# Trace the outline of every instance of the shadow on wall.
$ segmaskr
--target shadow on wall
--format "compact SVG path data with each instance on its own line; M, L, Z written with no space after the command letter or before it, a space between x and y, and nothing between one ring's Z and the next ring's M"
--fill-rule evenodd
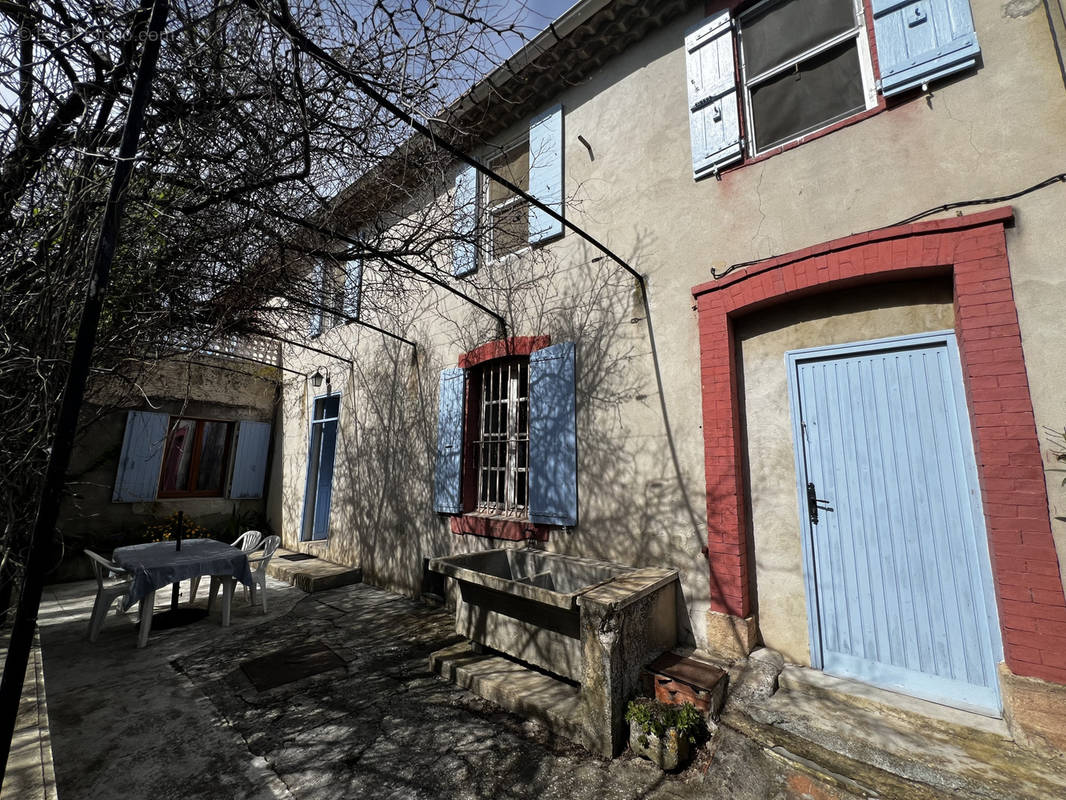
M681 641L692 643L703 626L711 592L705 555L706 519L699 427L699 368L694 317L670 320L664 326L674 338L683 335L694 351L685 359L683 346L672 345L672 371L682 362L685 375L663 380L644 294L632 275L591 249L577 244L566 255L549 263L545 256L530 266L526 260L482 268L468 283L473 296L508 319L508 336L550 335L552 342L575 341L577 350L578 475L580 519L576 528L553 530L546 549L630 565L679 569L682 584L678 597ZM388 326L420 344L415 359L409 346L391 341L375 347L372 358L355 358L345 391L334 481L329 557L362 567L365 581L413 596L422 592L425 559L501 544L478 537L451 535L447 518L432 512L432 491L437 432L437 388L440 369L453 366L459 354L498 337L494 319L452 300L425 296L395 314ZM683 416L686 421L688 463L680 459L668 412ZM287 498L287 519L299 520L304 478L300 475L299 490ZM692 387L693 396L664 402L663 385ZM654 246L647 237L641 237L627 258L634 265Z

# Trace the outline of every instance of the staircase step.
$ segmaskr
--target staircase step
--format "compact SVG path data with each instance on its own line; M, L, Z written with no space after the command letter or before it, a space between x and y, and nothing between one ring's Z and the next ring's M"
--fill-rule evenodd
M267 567L267 573L273 578L287 582L307 593L313 593L329 589L360 583L362 579L362 570L338 564L316 557L284 549L279 547Z

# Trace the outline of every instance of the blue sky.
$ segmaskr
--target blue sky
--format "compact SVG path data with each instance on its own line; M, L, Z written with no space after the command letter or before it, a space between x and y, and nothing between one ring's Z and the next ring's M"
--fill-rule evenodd
M544 29L552 21L557 18L577 1L575 0L525 0L524 24L537 31Z

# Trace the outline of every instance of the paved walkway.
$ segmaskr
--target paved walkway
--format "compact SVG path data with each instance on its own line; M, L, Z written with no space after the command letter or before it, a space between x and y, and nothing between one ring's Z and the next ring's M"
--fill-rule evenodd
M309 595L272 581L267 618L235 596L232 628L220 629L216 617L184 629L152 633L148 648L137 651L132 622L112 615L96 645L84 638L94 583L53 587L42 610L41 627L56 777L61 800L124 798L290 798L324 800L335 798L572 798L576 799L715 797L697 764L679 775L664 775L648 762L630 758L601 760L565 740L552 740L540 725L521 719L439 679L428 671L429 653L456 640L451 615L361 584ZM258 692L238 664L291 646L321 641L342 658L344 666ZM732 789L720 797L739 797Z
M830 704L818 704L814 711L781 693L752 707L761 722L733 712L685 770L672 776L631 755L606 761L437 677L428 671L428 654L457 641L451 614L360 584L307 595L290 585L271 580L268 616L235 596L232 627L223 630L213 617L182 629L153 632L147 649L136 650L133 621L112 615L96 645L84 638L96 584L84 583L51 588L42 607L40 627L56 783L60 800L246 798L416 800L500 799L648 800L847 800L868 796L873 785L882 798L1062 797L1064 761L1035 759L1003 741L979 752L1022 772L991 785L972 783L973 759L960 750L976 740L938 744L918 727L903 736L879 716L859 731ZM861 752L868 738L880 743L903 741L901 775L955 758L960 777L905 783L869 764L895 768ZM326 656L325 671L296 677L297 661L276 660L252 682L240 664L292 648L315 648ZM868 761L858 763L816 745L823 739L826 746Z

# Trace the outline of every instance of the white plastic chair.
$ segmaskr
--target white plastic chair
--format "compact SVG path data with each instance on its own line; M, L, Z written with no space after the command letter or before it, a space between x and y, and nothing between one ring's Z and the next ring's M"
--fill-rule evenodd
M257 551L249 556L249 565L252 570L253 582L251 588L251 595L250 602L254 607L256 587L260 587L261 592L263 613L267 614L266 581L266 572L268 564L282 541L278 535L267 536L263 541L261 552Z
M262 551L257 550L249 554L249 565L252 571L251 604L255 605L255 586L261 586L262 603L264 614L267 610L266 594L265 589L267 565L279 546L281 540L279 536L273 535L262 540ZM235 582L234 576L212 576L211 580L208 603L208 610L212 607L219 586L223 587L222 613L223 617L223 626L228 625L229 617L229 604Z
M249 530L240 535L231 545L247 553L256 549L259 545L262 538L262 533L254 530ZM196 576L190 579L190 601L194 603L201 577L202 576Z
M91 642L96 641L103 626L108 612L114 600L128 593L132 585L132 577L128 571L90 550L84 550L85 554L90 558L93 567L98 589L90 619L88 635ZM125 606L121 602L116 613L120 614L125 613ZM111 577L112 573L117 576L117 580Z

